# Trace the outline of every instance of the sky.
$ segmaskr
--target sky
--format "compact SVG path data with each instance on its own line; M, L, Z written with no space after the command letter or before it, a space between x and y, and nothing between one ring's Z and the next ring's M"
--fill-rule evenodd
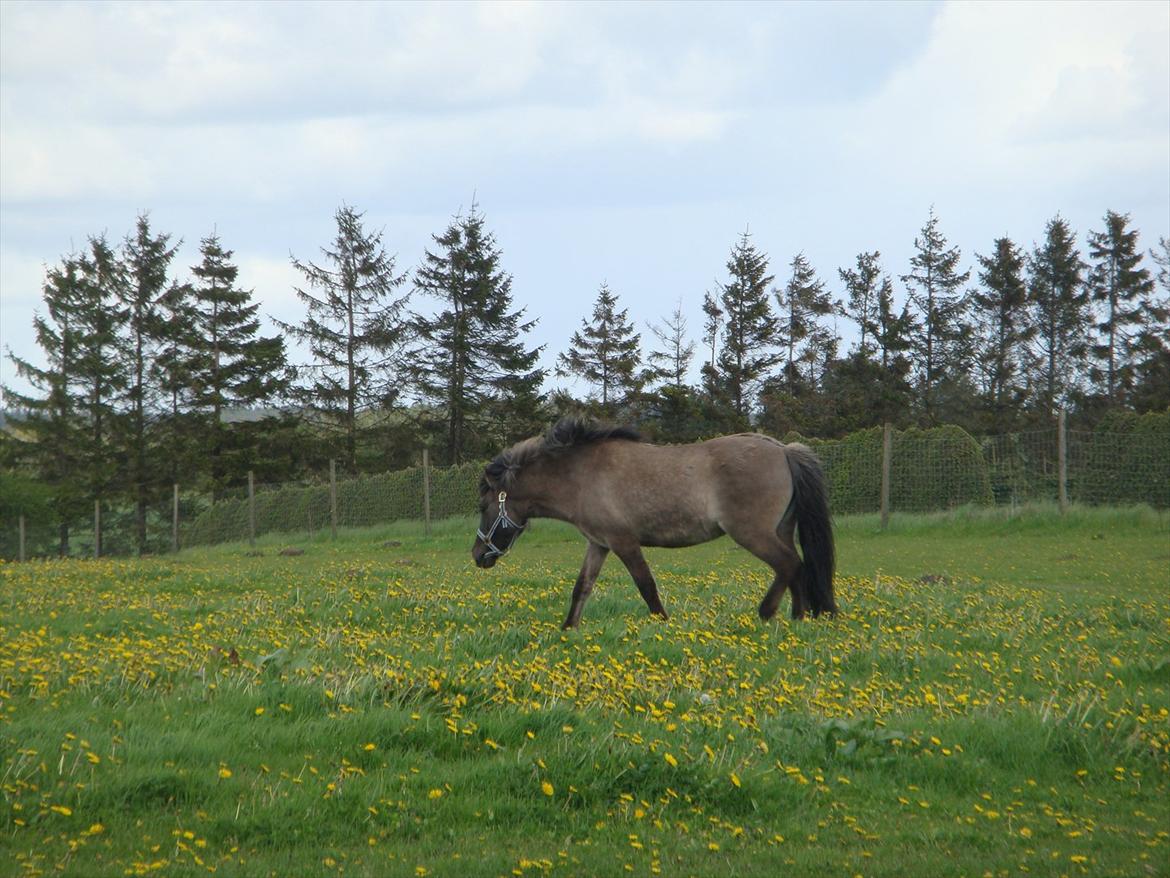
M700 336L702 294L724 278L729 249L745 230L767 255L780 285L795 254L803 252L836 296L842 295L837 272L864 250L879 250L900 294L916 237L932 208L967 269L1004 234L1029 249L1058 211L1084 239L1110 209L1130 214L1146 250L1170 232L1170 3L344 3L28 3L0 0L0 350L41 362L31 330L46 269L102 231L119 241L147 211L153 228L183 241L174 269L180 278L198 261L198 241L214 231L235 254L241 286L252 289L264 315L294 321L302 317L289 256L315 260L335 232L334 213L343 202L360 210L403 269L413 269L452 216L477 201L498 241L516 302L539 321L530 338L551 368L606 281L650 343L647 327L682 303L693 338ZM25 391L6 355L0 362L0 383Z

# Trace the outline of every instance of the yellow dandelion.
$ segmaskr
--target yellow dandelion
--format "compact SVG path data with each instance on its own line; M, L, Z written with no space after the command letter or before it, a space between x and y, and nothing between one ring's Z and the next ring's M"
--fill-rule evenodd
M432 788L428 793L428 799L434 800L442 797L444 793L442 789L436 788Z
M547 779L541 782L541 789L544 795L550 797L554 795L555 791L554 787Z
M670 753L666 752L664 755L664 759L669 765L673 767L677 767L678 763L677 759Z
M101 762L101 758L95 753L89 750L86 754L87 759L91 764L96 765Z
M376 745L372 742L368 742L363 746L363 750L367 752L373 751L376 749Z
M731 782L735 787L739 788L741 787L741 783L740 779L735 772L730 772L730 778Z
M221 766L218 771L219 778L223 779L227 779L232 777L232 771L228 768L224 766Z
M50 811L57 813L63 816L72 816L72 811L69 807L60 805L54 805L50 807Z
M255 708L254 713L255 716L262 716L265 712L265 708L262 706Z
M1019 835L1026 839L1031 838L1033 834L1031 829L1028 827L1021 827L1019 830Z

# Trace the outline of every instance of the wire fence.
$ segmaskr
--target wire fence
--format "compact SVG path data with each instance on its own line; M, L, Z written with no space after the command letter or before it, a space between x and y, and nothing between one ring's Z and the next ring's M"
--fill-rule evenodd
M829 485L831 506L835 514L872 513L927 512L967 505L1022 505L1038 503L1101 505L1147 504L1158 509L1170 508L1170 417L1138 419L1136 428L1124 432L1063 430L1063 421L1055 428L976 438L956 426L900 431L880 427L861 431L839 440L807 440L821 458ZM313 537L321 533L406 520L426 521L476 514L481 463L434 468L424 465L382 474L338 479L333 474L295 483L251 484L214 500L176 485L169 496L152 498L146 514L146 545L157 554L183 547L249 540L275 533ZM0 558L13 559L62 555L86 556L134 554L139 527L133 506L104 503L95 505L93 516L75 515L64 533L59 522L21 520L0 530Z

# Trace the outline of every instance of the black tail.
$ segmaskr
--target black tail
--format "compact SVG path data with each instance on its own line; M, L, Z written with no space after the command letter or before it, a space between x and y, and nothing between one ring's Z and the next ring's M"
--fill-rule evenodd
M813 451L803 444L795 443L785 446L793 483L793 502L799 540L803 557L801 569L803 591L815 618L823 613L836 614L837 608L834 593L835 550L825 477L819 461Z

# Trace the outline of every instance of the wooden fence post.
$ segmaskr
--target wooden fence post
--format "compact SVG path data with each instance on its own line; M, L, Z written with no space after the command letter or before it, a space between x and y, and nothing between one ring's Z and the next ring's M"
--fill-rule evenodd
M26 531L25 518L23 512L19 516L19 561L24 562L26 559Z
M100 499L95 499L94 506L94 543L93 555L96 560L101 557L101 510Z
M1066 424L1066 411L1062 408L1058 415L1058 494L1059 510L1062 515L1066 513L1068 508L1067 481L1067 447Z
M331 458L330 461L330 506L331 528L331 539L336 542L337 534L337 493L336 470L336 460Z
M179 551L179 487L178 483L173 483L172 531L172 551L176 553Z
M254 547L255 541L255 505L254 482L254 475L253 471L249 470L248 475L248 496L249 518L249 546Z
M430 503L430 479L429 452L427 448L423 448L423 473L424 503L424 534L429 537L430 533L430 520L431 516Z
M880 510L881 514L881 530L887 530L889 518L890 482L890 477L892 450L892 425L886 422L883 427L882 461L881 478Z

